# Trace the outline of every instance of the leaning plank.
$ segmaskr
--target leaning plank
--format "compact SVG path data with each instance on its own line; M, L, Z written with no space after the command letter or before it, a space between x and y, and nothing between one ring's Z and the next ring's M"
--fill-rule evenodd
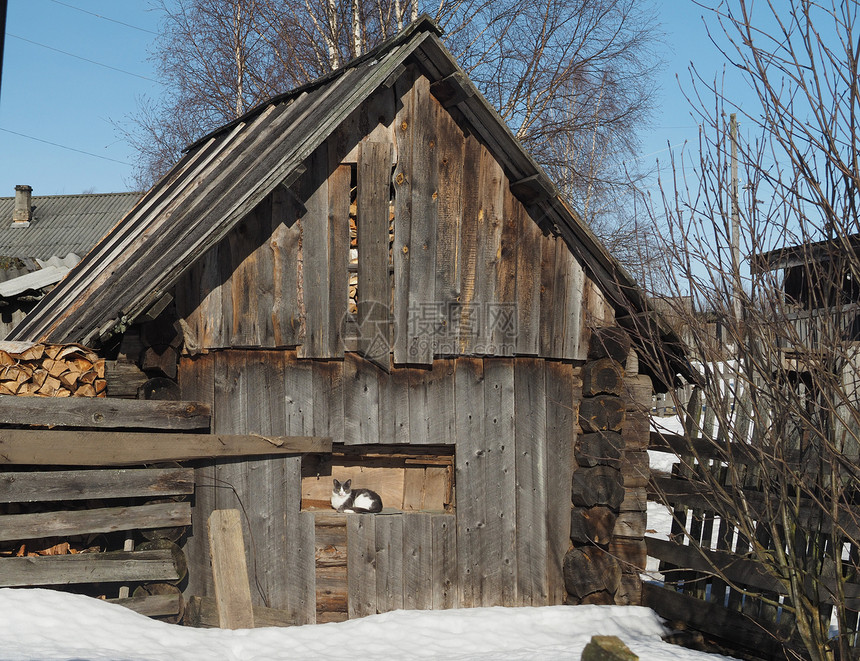
M182 596L180 592L175 594L150 595L131 597L119 599L108 599L107 601L124 607L146 616L151 617L157 617L177 615L182 611Z
M213 576L220 627L229 629L254 628L254 621L240 514L238 510L214 510L208 519L208 526Z
M0 561L0 587L13 587L78 584L82 583L176 581L179 577L171 550L127 551L65 555L5 558Z
M9 515L0 515L0 541L16 541L58 536L113 532L124 530L139 530L191 525L191 508L188 502L171 502L130 507L124 507Z
M132 400L113 398L53 398L47 407L43 401L34 398L3 395L0 399L0 424L36 425L54 427L137 428L179 430L208 429L210 424L210 409L207 404L184 401Z
M219 619L216 600L210 597L191 596L187 602L183 623L189 626L215 628L219 627ZM255 626L259 627L280 626L292 626L300 623L295 621L295 614L289 611L261 606L252 606Z
M103 499L127 497L147 497L151 498L194 493L194 470L190 468L170 469L112 469L69 471L21 472L0 473L0 503L62 501L88 499Z
M326 452L331 452L331 439L310 437L209 434L163 434L58 430L46 431L24 430L1 430L0 435L0 464L109 466L222 457L255 456Z
M734 611L646 582L643 586L643 605L651 608L668 620L683 621L691 628L733 641L733 643L745 646L769 657L783 656L784 650L780 638L785 639L784 631L774 629L773 623L760 622ZM788 648L799 647L796 640L794 645L787 643Z

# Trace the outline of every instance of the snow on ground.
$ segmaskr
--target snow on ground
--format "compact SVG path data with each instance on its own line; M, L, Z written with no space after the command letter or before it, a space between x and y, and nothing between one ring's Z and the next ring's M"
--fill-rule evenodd
M565 606L522 608L486 608L439 611L398 611L340 623L233 631L213 629L195 629L155 621L116 605L88 597L47 590L0 588L0 660L5 661L33 660L188 661L239 660L296 661L326 658L347 659L351 661L413 659L532 661L536 659L578 660L591 635L618 635L642 661L713 661L729 657L705 654L661 642L664 631L660 618L648 608L612 606Z

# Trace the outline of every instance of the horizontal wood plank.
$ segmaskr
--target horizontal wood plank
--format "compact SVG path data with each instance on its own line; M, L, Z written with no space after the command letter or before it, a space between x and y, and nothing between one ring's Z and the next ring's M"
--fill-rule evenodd
M205 597L191 596L186 607L184 622L187 625L196 627L215 628L219 627L219 621L216 600L211 597ZM290 626L298 624L295 615L289 611L259 606L253 606L254 627L285 626Z
M79 535L93 533L103 533L127 530L142 530L191 525L191 508L188 502L171 502L129 507L90 509L29 514L0 515L0 541L16 541L68 535Z
M178 581L179 574L174 564L173 553L169 550L93 553L84 553L68 555L4 558L0 560L0 587L26 587L91 583L169 581Z
M0 399L0 424L33 425L64 428L69 427L120 428L139 428L173 430L210 429L210 407L204 403L179 401L135 400L115 398L51 398L49 406L43 398L22 397L3 395Z
M151 617L162 617L166 616L177 615L181 612L183 598L180 592L176 594L154 595L139 596L116 599L108 599L107 601L124 607L146 616Z
M127 497L159 497L194 493L194 470L190 468L171 469L112 469L69 471L15 472L0 473L0 503L64 501L87 499L105 499Z
M44 431L0 429L0 465L7 464L73 466L77 465L94 466L113 466L212 458L276 455L331 452L331 439L312 437L206 434L159 433L59 430Z

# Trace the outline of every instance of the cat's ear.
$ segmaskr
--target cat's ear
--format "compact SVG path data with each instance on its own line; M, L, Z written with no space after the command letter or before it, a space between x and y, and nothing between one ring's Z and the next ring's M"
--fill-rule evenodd
M351 479L349 479L343 484L343 488L346 490L350 489L351 485Z
M334 489L338 489L340 486L340 484L338 480L337 479L333 479L333 485Z

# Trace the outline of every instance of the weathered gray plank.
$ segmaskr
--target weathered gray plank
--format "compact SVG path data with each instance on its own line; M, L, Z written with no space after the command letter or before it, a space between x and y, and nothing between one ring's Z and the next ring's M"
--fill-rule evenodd
M285 401L285 433L293 435L311 435L315 426L315 417L317 409L326 409L328 403L326 399L316 399L314 391L314 374L318 361L303 359L297 359L295 353L291 352L284 357L283 385L282 385ZM320 406L314 406L318 402Z
M464 140L464 159L462 181L462 220L460 230L459 270L460 274L460 294L459 306L454 306L451 312L456 322L456 331L459 337L459 349L462 354L471 355L477 345L482 302L477 296L478 278L478 255L482 239L479 230L478 220L481 210L477 187L474 183L479 181L481 170L481 145L471 133Z
M106 601L122 606L140 614L150 617L160 617L174 615L178 615L182 612L183 604L183 598L180 592L175 594L150 595L131 597L116 599L107 599Z
M186 599L191 595L214 596L214 588L212 581L208 536L203 524L189 527L183 546L188 564L188 578L184 593ZM180 358L179 371L180 392L182 396L204 402L211 407L214 402L215 360L214 354L203 354L192 358ZM215 506L217 484L215 480L215 468L214 461L199 462L195 470L195 494L192 503L192 523L207 521Z
M454 444L456 440L455 402L454 397L454 361L450 359L439 359L433 362L432 370L426 374L423 390L418 392L413 391L409 393L411 409L413 396L425 396L423 410L426 416L426 442L433 444ZM410 422L414 424L411 418L412 412L410 409Z
M539 355L545 358L560 358L554 351L554 346L557 342L555 336L554 317L557 312L555 307L556 288L560 285L556 281L556 244L562 241L554 236L545 236L540 239L541 254L540 271L540 306L539 329Z
M495 284L496 293L494 306L488 310L489 319L496 355L513 356L517 351L517 307L518 257L521 229L519 218L521 203L511 194L507 178L502 174L502 198L500 248L497 254L497 280Z
M415 78L412 93L415 110L412 125L412 210L410 246L409 299L410 308L406 342L407 360L410 364L430 365L433 361L439 312L435 292L437 238L439 168L437 146L437 126L435 120L435 107L439 104L429 92L429 81L422 74Z
M273 259L272 266L273 286L272 321L275 346L295 346L304 340L304 317L300 308L298 296L299 286L299 265L301 230L298 220L301 213L296 197L280 186L271 193L271 208L272 231L269 241Z
M457 355L459 351L458 324L452 324L451 312L459 313L457 304L460 297L460 233L463 211L462 193L464 158L464 136L462 131L447 111L439 105L434 104L435 114L439 176L438 181L435 298L442 306L443 321L445 325L440 328L436 355Z
M483 570L482 539L486 521L485 511L486 497L483 489L486 458L486 452L484 440L484 411L483 362L479 359L461 358L456 361L455 371L456 423L458 443L455 471L457 490L457 540L460 595L460 606L465 607L482 606Z
M344 358L343 397L344 423L344 442L348 444L357 444L378 443L380 439L379 400L379 368L355 354L348 353Z
M230 298L230 302L225 304L225 311L228 305L232 316L227 319L230 324L230 346L237 347L265 346L265 317L271 314L271 260L268 242L268 230L271 224L271 206L264 201L249 213L228 235L222 244L222 255L227 258L221 264L227 268L225 275L229 275L229 286L223 288L222 295ZM266 240L263 246L262 227L266 229ZM268 301L263 291L268 280ZM269 268L265 269L262 260L267 260ZM261 315L263 325L261 329Z
M394 83L395 96L398 101L398 109L394 124L397 155L397 163L394 174L395 201L394 199L395 225L393 251L394 281L394 364L404 364L409 362L407 341L408 335L410 292L411 231L413 210L412 188L413 184L412 142L416 111L413 92L414 69L410 68Z
M126 469L0 473L0 502L38 502L131 497L154 497L194 493L194 469L186 468L173 469Z
M332 438L337 442L342 442L344 435L343 370L343 361L313 361L313 401L320 404L313 407L314 433L319 433Z
M564 263L563 274L565 281L565 298L563 303L564 325L562 354L565 359L580 360L586 360L588 347L582 343L582 326L586 316L583 312L584 292L586 279L583 267L571 253L567 245L563 242L558 242L562 249L557 258L557 263Z
M305 202L306 213L301 217L302 243L302 280L306 334L304 342L298 349L299 358L316 358L339 357L330 351L332 329L330 325L330 270L329 208L328 155L326 149L317 149L306 162L307 169L300 181L301 197Z
M219 627L227 629L254 628L254 623L250 588L240 514L239 510L214 510L208 521L208 528L210 543L210 553L219 621Z
M0 515L0 541L16 541L46 537L98 533L105 533L123 530L139 530L191 525L191 508L188 502L171 502L127 507L105 508L26 514Z
M518 603L524 606L539 606L547 604L547 521L544 513L547 503L547 472L546 435L547 431L546 386L543 359L516 359L514 367L517 500L516 524L517 528L517 559Z
M39 398L9 396L3 394L0 398L0 424L43 426L54 428L75 427L90 427L100 429L143 428L155 430L183 430L208 429L210 424L210 410L208 405L193 401L130 400L115 398L53 398L48 406Z
M379 515L375 517L376 537L376 579L377 611L381 613L404 608L403 577L403 514L396 515Z
M512 359L488 358L484 360L484 393L485 411L484 434L486 452L484 496L486 500L486 527L483 533L485 540L483 561L485 574L482 596L484 606L508 606L516 604L517 571L516 527L517 523L516 451L514 429L514 372Z
M538 355L540 347L541 263L541 249L542 235L538 226L520 205L515 205L517 223L519 228L517 262L516 300L517 308L516 351L518 355Z
M476 288L475 299L482 307L480 315L481 319L476 352L486 355L496 355L498 350L495 344L495 334L492 325L494 312L498 310L499 296L498 290L500 262L498 256L501 250L501 240L504 210L504 194L507 188L506 181L501 167L492 154L482 144L480 172L478 181L480 208L478 219L478 230L479 237L476 270Z
M432 590L433 596L432 609L447 609L459 607L459 601L456 536L457 532L456 519L454 515L444 514L432 515Z
M0 464L52 465L65 466L115 466L222 457L277 455L330 451L330 441L321 438L276 436L263 438L259 436L227 434L162 434L58 430L48 431L22 430L0 430Z
M357 298L359 333L359 352L369 360L388 371L390 362L390 302L391 292L389 272L389 204L391 181L391 147L390 143L361 142L359 152L357 192L358 286Z
M347 568L349 592L349 619L377 614L376 540L375 523L375 515L349 514L347 518L347 535L348 555Z
M351 181L351 167L347 165L340 165L333 170L328 179L329 211L327 218L329 246L328 279L328 312L329 342L327 356L332 357L341 357L344 351L344 331L347 313L348 294L349 236L349 216ZM324 266L308 262L309 270ZM315 300L311 299L309 303L313 305Z
M546 499L548 596L549 604L562 604L565 596L562 568L563 558L570 545L571 484L576 423L574 413L575 408L572 365L548 361L545 365L546 371L546 428L547 484Z
M403 576L404 608L416 610L433 608L433 598L432 581L433 577L432 564L432 522L430 513L420 512L403 513Z
M168 581L176 581L179 577L171 550L142 551L97 553L5 558L0 561L0 587L32 587L50 585L64 585L88 583Z

